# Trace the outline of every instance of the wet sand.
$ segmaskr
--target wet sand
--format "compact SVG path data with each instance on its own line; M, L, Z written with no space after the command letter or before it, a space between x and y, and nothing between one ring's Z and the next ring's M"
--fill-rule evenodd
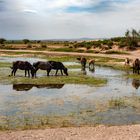
M140 125L136 125L118 126L107 126L99 125L101 126L91 127L85 127L67 128L59 128L51 129L51 128L39 130L32 130L18 131L14 131L0 132L0 140L140 140Z

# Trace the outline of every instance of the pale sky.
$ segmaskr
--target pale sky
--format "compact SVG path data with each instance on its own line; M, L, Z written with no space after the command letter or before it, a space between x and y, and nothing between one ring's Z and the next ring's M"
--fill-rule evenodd
M22 39L26 38L31 39L70 39L87 37L88 38L105 38L119 36L123 36L126 30L133 28L140 30L140 0L0 0L0 38L2 37L8 39Z

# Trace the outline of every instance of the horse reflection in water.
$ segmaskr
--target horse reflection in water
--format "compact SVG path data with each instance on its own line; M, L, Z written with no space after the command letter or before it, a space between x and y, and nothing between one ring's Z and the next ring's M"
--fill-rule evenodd
M133 79L132 84L132 86L136 89L138 89L140 85L140 80Z
M32 89L33 87L40 88L54 89L60 89L65 85L63 84L39 84L41 85L37 84L39 85L35 84L13 84L13 90L20 91L28 91Z
M95 60L94 59L90 59L89 62L89 71L94 72L95 72Z

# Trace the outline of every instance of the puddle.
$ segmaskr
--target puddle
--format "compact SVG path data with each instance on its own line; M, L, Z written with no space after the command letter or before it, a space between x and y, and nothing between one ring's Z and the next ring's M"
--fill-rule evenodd
M107 78L108 82L105 86L101 87L97 87L85 85L71 84L46 84L42 85L28 84L0 85L0 116L9 116L7 117L13 116L17 118L28 114L29 119L33 113L36 117L37 115L50 116L51 120L54 116L58 116L62 118L66 118L63 116L72 116L71 121L74 125L93 124L110 124L114 125L125 124L140 123L140 108L135 108L131 106L122 107L114 109L107 108L108 102L113 99L118 99L126 97L130 99L135 103L133 99L138 98L137 102L139 105L140 93L140 80L131 79L123 77L122 75L125 74L125 71L115 70L110 68L102 67L96 67L94 72L90 72L87 68L86 74L92 77L100 77ZM71 65L78 63L68 62L64 64ZM70 69L70 71L82 71L79 69ZM38 72L39 76L43 75ZM33 59L32 62L37 60ZM50 121L53 122L56 118L55 119Z

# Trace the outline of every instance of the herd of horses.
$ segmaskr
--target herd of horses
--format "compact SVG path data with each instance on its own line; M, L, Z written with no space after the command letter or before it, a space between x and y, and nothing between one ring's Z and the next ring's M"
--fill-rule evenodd
M50 61L45 62L41 61L40 61L33 63L33 65L27 61L17 61L13 62L11 69L12 69L11 76L15 76L16 72L18 69L23 70L25 70L25 76L26 78L28 72L28 77L30 77L30 73L32 77L36 77L36 74L39 69L44 70L48 71L47 72L47 76L49 76L49 74L52 69L56 70L55 76L56 75L57 75L59 69L61 71L61 75L63 75L63 73L68 76L68 69L64 66L62 62Z
M40 61L33 63L33 65L27 61L17 61L13 62L11 69L12 69L11 76L15 76L16 72L18 69L26 71L25 72L25 77L26 77L28 73L28 77L33 76L31 77L36 77L36 74L39 69L44 70L48 71L47 72L47 75L48 77L52 69L56 70L55 75L57 75L59 69L61 73L61 75L66 74L64 75L68 76L68 70L64 65L62 62L52 61L45 61L47 62ZM140 61L137 57L137 60L136 58L132 64L133 72L134 73L135 73L139 74L140 72ZM87 59L84 57L80 57L76 59L79 61L80 61L82 68L81 66L81 70L83 70L84 71L86 67ZM94 69L95 60L94 59L90 59L88 62L89 66L89 70L94 71L95 67ZM130 60L131 59L127 58L125 60L125 65L130 65Z

